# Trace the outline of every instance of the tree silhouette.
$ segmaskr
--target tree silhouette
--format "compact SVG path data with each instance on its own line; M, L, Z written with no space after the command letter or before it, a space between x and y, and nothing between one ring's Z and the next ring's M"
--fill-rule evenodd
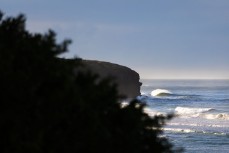
M65 40L61 43L56 42L56 36L54 32L50 30L46 34L32 33L28 32L25 27L25 18L23 14L16 17L5 17L0 11L0 107L0 136L1 142L0 153L14 153L25 152L34 153L76 152L125 153L129 152L136 153L150 153L173 152L171 143L164 137L159 137L162 132L161 128L170 117L157 116L151 118L143 112L144 105L136 100L132 101L128 106L122 108L119 102L119 96L115 85L109 78L100 80L99 76L89 71L79 71L82 67L81 60L77 58L73 59L65 59L57 57L61 54L67 51L70 40Z

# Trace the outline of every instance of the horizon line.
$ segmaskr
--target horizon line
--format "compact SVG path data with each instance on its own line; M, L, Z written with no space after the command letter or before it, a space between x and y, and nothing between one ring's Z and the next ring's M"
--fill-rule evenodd
M225 78L140 78L140 80L229 80L229 79Z

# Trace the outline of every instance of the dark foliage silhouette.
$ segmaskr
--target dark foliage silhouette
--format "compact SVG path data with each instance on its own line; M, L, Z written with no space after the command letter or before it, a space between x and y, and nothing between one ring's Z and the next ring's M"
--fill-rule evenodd
M72 59L62 59L57 56L67 51L67 48L71 41L67 39L61 43L57 43L55 37L55 33L51 30L44 34L34 33L28 32L25 27L25 18L23 14L16 17L6 17L0 12L0 100L0 138L1 140L0 153L53 153L57 152L76 153L91 152L118 153L149 153L172 152L172 146L167 139L159 136L162 132L160 129L171 116L164 117L159 115L151 118L143 112L144 105L134 99L128 106L122 108L118 102L120 100L116 89L116 85L109 79L99 79L99 76L88 71L80 72L76 69L82 67L78 58Z

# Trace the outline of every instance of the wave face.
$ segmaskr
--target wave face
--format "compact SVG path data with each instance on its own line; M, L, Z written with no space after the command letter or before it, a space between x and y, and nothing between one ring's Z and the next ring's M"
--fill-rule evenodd
M167 96L172 95L172 92L168 91L170 90L162 89L156 89L151 92L151 96L155 96L153 97L158 96Z

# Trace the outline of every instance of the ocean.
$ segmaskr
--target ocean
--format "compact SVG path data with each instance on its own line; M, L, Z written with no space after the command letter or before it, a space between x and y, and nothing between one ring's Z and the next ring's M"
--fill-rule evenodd
M168 121L166 126L163 128L165 136L173 143L175 147L181 147L185 149L184 153L229 153L229 80L141 80L142 84L141 91L142 96L138 97L139 99L147 104L145 111L147 113L151 116L158 115L164 115L170 113L174 113L176 116L172 120Z

